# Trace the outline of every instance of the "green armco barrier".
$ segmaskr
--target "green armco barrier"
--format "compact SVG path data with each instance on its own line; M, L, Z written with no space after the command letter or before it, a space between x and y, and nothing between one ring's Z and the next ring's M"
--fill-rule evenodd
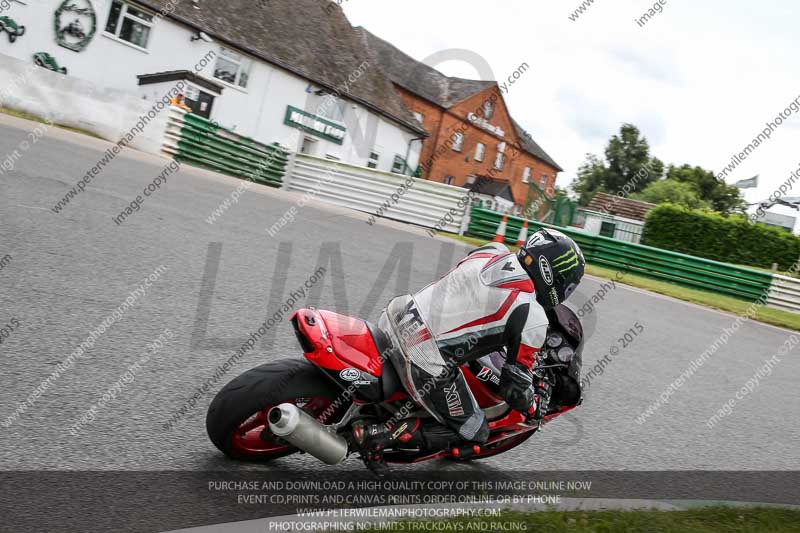
M529 221L530 232L536 231L542 227L552 227L572 237L583 250L587 262L697 289L723 294L752 302L765 297L772 283L772 274L674 252L591 234L576 229L553 226L534 221ZM467 235L488 240L493 239L502 218L502 214L473 206ZM509 216L506 234L506 244L516 244L524 219Z
M175 156L176 160L275 187L282 186L288 160L289 154L277 146L265 145L240 135L200 116L188 113L183 118L183 124L177 144L178 150Z

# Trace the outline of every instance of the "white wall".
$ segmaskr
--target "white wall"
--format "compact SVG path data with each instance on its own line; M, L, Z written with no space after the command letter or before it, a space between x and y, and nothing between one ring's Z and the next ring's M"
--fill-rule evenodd
M607 222L615 224L615 231L614 238L616 239L639 244L644 225L644 223L619 217L604 215L598 213L586 212L584 230L595 235L600 235L602 222Z
M54 14L62 0L30 0L26 6L15 2L3 14L26 26L26 33L11 45L5 34L0 34L0 53L30 62L34 53L43 51L52 54L61 66L69 69L69 75L91 81L99 85L138 94L145 94L139 89L137 75L176 70L194 70L195 65L210 51L219 52L219 44L190 40L194 32L167 19L156 19L150 33L147 51L141 50L104 33L111 4L110 0L91 0L97 14L98 29L92 41L84 51L78 53L58 45L55 40ZM248 88L244 89L212 78L216 60L212 60L199 74L225 86L223 94L215 99L211 117L223 126L267 144L279 142L293 149L299 149L302 138L298 129L283 125L288 104L314 113L317 97L308 93L309 81L257 59L253 59ZM358 138L357 130L368 131L369 121L378 122L374 144L383 148L380 169L390 171L395 154L405 156L409 141L417 135L350 101L346 118L347 133L342 146L315 136L319 156L334 155L349 163L366 166L371 145L357 151L354 140ZM409 162L413 169L417 165L420 143L416 142Z
M130 92L100 87L89 81L62 75L9 56L0 55L0 106L14 109L47 119L54 123L86 130L114 143L124 139L128 145L145 152L156 154L161 153L167 119L168 100L161 100L155 108L153 102L143 101ZM164 91L176 95L178 91L174 83ZM27 150L27 140L20 143L22 149ZM34 143L37 137L30 137Z

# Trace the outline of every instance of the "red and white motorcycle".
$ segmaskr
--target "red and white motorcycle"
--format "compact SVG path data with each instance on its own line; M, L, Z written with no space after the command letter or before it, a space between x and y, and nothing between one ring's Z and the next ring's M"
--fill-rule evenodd
M261 365L235 378L216 395L209 408L206 421L208 434L217 448L233 459L258 462L268 461L304 451L329 465L339 464L359 449L353 434L353 423L360 420L387 421L404 406L414 405L412 416L431 416L413 400L386 354L392 345L385 334L364 320L312 308L297 310L290 319L306 359L287 359ZM413 463L449 457L460 461L494 456L520 445L533 435L541 426L580 404L550 407L542 421L529 422L523 414L510 409L498 394L500 372L504 363L504 353L498 352L465 364L461 369L479 405L485 411L491 431L488 441L481 447L442 449L387 449L384 456L388 463ZM545 346L539 354L537 364L540 372L563 371L579 383L583 344L583 329L576 315L567 307L561 305L549 313L550 323Z

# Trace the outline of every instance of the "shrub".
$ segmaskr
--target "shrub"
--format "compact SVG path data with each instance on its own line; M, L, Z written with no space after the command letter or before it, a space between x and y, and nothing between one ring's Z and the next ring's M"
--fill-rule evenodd
M776 262L781 270L789 270L800 258L800 239L787 231L749 222L746 218L739 216L724 217L719 214L695 211L671 204L662 204L648 213L643 233L642 244L724 262L769 268Z

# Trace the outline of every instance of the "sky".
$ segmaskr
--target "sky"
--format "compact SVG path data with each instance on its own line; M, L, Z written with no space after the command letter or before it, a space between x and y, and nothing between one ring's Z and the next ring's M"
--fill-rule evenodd
M570 18L583 0L506 0L497 3L486 0L406 0L402 3L377 0L344 0L341 5L353 25L361 25L421 61L436 54L433 66L448 75L484 80L487 75L503 81L524 62L532 67L511 87L506 99L512 114L564 169L556 184L567 187L588 153L602 155L607 141L627 121L638 126L651 145L651 154L668 164L695 164L718 173L800 95L800 39L796 38L800 6L790 0L702 0L662 0L661 12L641 26L635 21L657 2L624 0L595 0L574 22ZM794 114L725 179L730 183L760 175L759 188L745 191L748 202L765 200L800 167L800 118ZM480 61L459 58L481 57L490 68L476 68ZM798 215L792 209L776 208L776 212ZM800 196L800 180L790 195ZM457 58L438 63L441 56Z

